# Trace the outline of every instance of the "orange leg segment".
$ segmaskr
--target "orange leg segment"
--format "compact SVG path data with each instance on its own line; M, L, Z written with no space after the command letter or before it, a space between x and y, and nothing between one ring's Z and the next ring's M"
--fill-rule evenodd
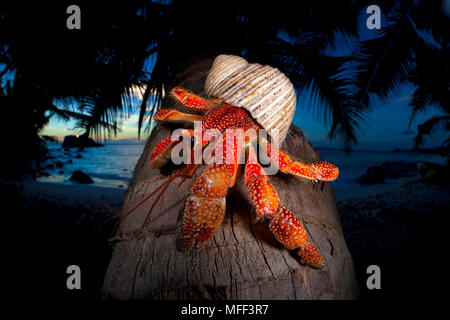
M332 181L336 180L339 174L339 170L337 166L325 161L318 161L307 164L292 160L287 154L280 150L276 150L268 141L262 141L261 145L278 168L282 172L290 174L316 182L319 180L324 181Z
M323 257L313 243L307 241L307 232L297 218L287 209L279 205L279 198L273 186L268 182L268 178L265 174L263 169L256 161L256 154L253 148L249 147L249 157L246 165L245 174L245 182L257 214L259 218L267 214L273 218L269 224L269 228L279 242L283 244L288 250L293 250L298 248L297 253L300 257L302 262L312 267L320 269L324 267L325 263Z
M206 111L210 109L215 106L215 103L203 98L196 95L192 93L181 87L175 87L171 90L171 94L181 102L185 106L193 110L198 111Z
M174 109L161 109L154 115L153 120L158 121L170 122L175 123L186 122L190 122L201 121L202 117L201 115L196 115L184 113Z
M152 151L150 158L151 168L160 168L166 164L170 159L172 150L180 141L181 137L170 136L170 137L164 139L157 143L157 144ZM183 129L180 133L184 136L188 136L192 137L194 134L194 129Z
M183 216L179 233L176 240L176 246L178 251L183 252L189 251L193 248L198 249L204 246L215 233L220 226L224 217L226 210L226 196L228 188L233 186L238 172L239 166L238 162L239 156L238 150L242 147L238 143L236 139L226 139L226 134L223 134L220 139L222 148L219 147L215 148L212 154L216 159L221 159L220 163L214 162L207 165L201 176L197 178L191 187L189 196L186 201Z
M258 217L261 217L265 215L275 216L279 203L278 194L272 185L268 182L268 178L260 164L257 162L256 153L251 145L249 148L249 155L245 169L245 182L248 190L253 202Z
M313 243L306 241L307 233L300 221L287 209L281 206L280 206L274 219L269 223L269 228L276 238L281 243L289 250L293 250L298 248L297 253L300 257L302 262L312 267L319 269L323 268L325 265L325 261L320 252Z

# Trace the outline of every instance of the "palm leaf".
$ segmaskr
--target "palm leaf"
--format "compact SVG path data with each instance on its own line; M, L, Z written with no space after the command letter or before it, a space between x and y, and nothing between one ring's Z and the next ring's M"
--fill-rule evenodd
M403 13L395 17L390 25L382 29L378 37L368 40L362 42L360 52L354 57L359 66L360 71L356 81L359 88L356 99L361 102L366 101L370 103L370 94L376 94L380 101L385 102L399 92L402 84L408 80L410 72L412 68L414 59L414 49L418 47L417 35L409 19L408 13Z
M317 43L315 35L311 34L304 36L293 44L281 39L272 43L272 64L285 72L299 91L310 92L311 108L315 110L316 118L326 124L331 125L328 135L329 139L340 139L348 149L351 144L356 144L362 132L361 130L365 123L366 112L369 110L366 104L361 103L353 98L357 89L353 83L356 72L355 64L351 57L330 56L324 53L321 45Z
M441 129L445 129L446 131L450 132L450 118L449 114L444 116L440 116L434 117L428 120L422 124L418 125L418 135L414 138L415 148L417 148L424 143L424 136L429 135L436 131ZM445 143L449 140L447 139L444 143Z
M450 87L450 83L447 72L448 66L448 57L443 50L438 49L431 46L426 46L418 53L415 67L411 74L410 80L416 87L409 105L413 108L409 125L411 124L417 114L430 106L434 106L441 110L444 114L450 114L450 93L448 89Z

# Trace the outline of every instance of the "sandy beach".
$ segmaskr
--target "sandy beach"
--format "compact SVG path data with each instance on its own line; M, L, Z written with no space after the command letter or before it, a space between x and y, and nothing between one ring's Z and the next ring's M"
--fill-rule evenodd
M24 274L29 261L40 261L36 270L45 277L40 278L41 284L57 292L62 291L71 299L75 295L100 299L102 282L111 252L111 247L107 240L113 235L123 199L125 189L72 184L48 183L24 180L21 185L15 184L1 185L14 212L18 225L27 235L19 240L20 252L28 252L23 258ZM443 236L450 226L448 211L450 204L450 185L431 185L421 182L410 182L395 189L372 195L343 200L339 202L342 225L347 244L352 254L363 297L370 298L380 298L393 297L400 292L404 294L415 294L419 288L429 288L435 284L432 261L438 260L438 254L444 250ZM77 264L89 271L82 292L74 293L60 288L65 274L65 268L71 264ZM368 291L365 287L367 277L366 268L370 265L379 265L383 272L383 291L379 292ZM27 275L21 279L27 283ZM424 273L428 276L417 276Z
M432 185L422 182L410 182L393 190L373 195L341 201L340 205L341 221L347 244L351 252L359 280L363 297L386 299L425 298L430 299L438 296L438 289L442 284L443 278L435 268L441 264L442 253L447 251L447 245L446 235L450 227L449 206L450 208L450 185ZM379 292L368 290L365 284L368 275L366 271L369 265L378 265L382 273L382 288Z
M28 180L22 181L23 187L23 191L22 192L25 197L35 197L52 202L74 207L81 206L87 207L92 206L97 206L108 205L120 209L123 202L124 196L125 188L113 187L114 186L108 187L93 185L72 183L63 183L41 182L30 179Z
M104 276L111 252L111 246L108 241L113 234L124 196L125 188L113 188L84 185L38 182L31 180L25 180L20 183L6 184L0 184L3 193L8 202L9 211L14 215L17 229L21 235L15 242L17 255L15 264L18 277L15 286L21 293L22 297L25 290L30 297L38 297L45 291L46 298L61 299L101 299L101 288ZM83 272L82 281L82 289L70 291L65 288L67 276L66 270L69 265L78 265Z

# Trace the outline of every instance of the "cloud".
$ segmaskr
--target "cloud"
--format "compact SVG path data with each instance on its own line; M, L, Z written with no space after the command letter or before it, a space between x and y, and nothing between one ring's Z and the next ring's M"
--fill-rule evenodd
M404 101L408 101L412 99L412 96L410 95L406 95L404 96L399 98L394 101L394 103L396 103Z
M122 123L122 125L127 126L128 124L128 126L132 123L137 123L139 118L139 115L135 113L134 113L129 116L122 115L117 118L118 121Z

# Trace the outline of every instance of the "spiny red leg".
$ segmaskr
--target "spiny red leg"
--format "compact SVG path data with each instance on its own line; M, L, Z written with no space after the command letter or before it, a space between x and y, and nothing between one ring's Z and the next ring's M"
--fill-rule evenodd
M302 262L312 267L320 269L325 266L325 261L320 252L313 243L306 241L307 233L306 231L298 219L287 209L281 206L280 206L274 218L269 224L269 228L276 238L281 243L289 250L293 250L298 248L297 253L300 257Z
M279 203L278 193L268 181L268 178L263 169L257 161L255 152L251 145L249 148L249 154L245 169L245 182L248 190L253 202L257 215L259 218L267 214L267 215L274 216L277 210Z
M153 209L161 197L172 181L181 176L183 179L179 185L180 185L187 179L192 177L197 169L199 165L189 164L186 167L171 177L157 188L150 194L146 197L132 209L124 215L122 217L119 222L119 232L121 224L124 219L152 197L156 192L160 191L158 195L153 202L147 214L142 227L144 227L150 216ZM173 148L176 145L180 142L180 137L171 136L158 142L152 151L150 159L152 169L153 168L160 168L170 159L170 155ZM182 135L193 136L194 132L194 129L182 129Z
M269 228L279 242L283 244L288 250L293 250L298 248L297 253L300 257L303 263L319 269L324 267L324 260L319 251L314 245L306 240L307 236L307 232L297 218L287 209L279 205L279 198L273 186L268 182L268 178L265 174L263 169L256 161L256 153L250 145L249 152L249 157L246 165L245 174L245 182L259 218L267 214L273 218L269 224Z
M215 106L215 103L203 98L196 95L192 93L181 87L175 87L171 90L171 94L181 102L185 106L196 111L206 111L210 109Z
M234 184L238 170L238 155L237 148L243 147L238 145L237 139L227 139L225 134L220 138L223 139L222 148L215 148L213 154L217 159L221 159L221 163L214 163L207 165L201 176L196 179L190 190L190 195L186 201L180 231L176 240L176 245L178 251L185 252L193 248L199 249L204 246L215 233L221 224L226 210L225 199L228 188ZM227 163L227 153L231 158L231 163Z
M171 136L165 139L164 139L157 143L157 144L152 151L150 158L151 168L160 168L166 164L170 159L172 149L180 142L180 137ZM182 135L193 136L195 131L192 129L184 129L181 131Z
M287 154L280 150L275 149L268 141L261 141L261 145L271 159L280 171L313 181L332 181L336 180L339 174L339 170L337 166L325 161L318 161L307 164L292 160Z
M166 163L167 163L170 158L170 153L174 146L179 142L178 140L174 141L175 140L171 137L167 137L169 138L164 139L157 143L157 144L152 151L150 158L151 167L154 168L160 168Z
M176 123L201 121L202 117L201 115L196 115L184 113L174 109L162 109L157 112L153 118L153 120L158 121L171 122Z

